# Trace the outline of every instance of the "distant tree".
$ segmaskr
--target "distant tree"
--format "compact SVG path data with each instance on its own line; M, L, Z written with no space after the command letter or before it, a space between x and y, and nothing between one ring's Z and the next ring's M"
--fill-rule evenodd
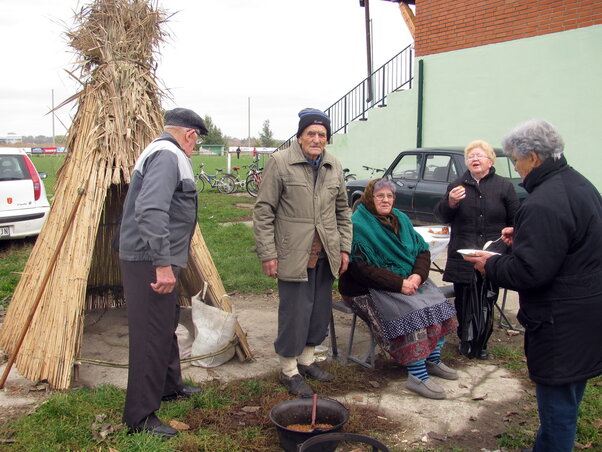
M263 124L263 129L259 134L259 138L260 146L265 147L275 147L275 141L273 138L273 133L270 128L270 121L266 119Z
M213 123L212 119L209 115L205 115L204 120L206 126L208 130L208 135L202 137L203 143L213 145L222 145L227 146L227 137L224 136L219 128Z

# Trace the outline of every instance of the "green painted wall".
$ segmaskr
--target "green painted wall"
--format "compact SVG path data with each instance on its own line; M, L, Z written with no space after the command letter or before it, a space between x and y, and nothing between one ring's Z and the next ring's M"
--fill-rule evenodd
M602 157L598 149L602 143L602 25L424 57L424 91L423 146L462 146L474 139L482 138L499 147L502 136L516 124L532 117L541 117L555 125L565 140L565 153L569 163L581 172L602 191ZM417 99L417 87L411 91L391 94L387 107L369 112L368 121L352 124L347 135L336 135L329 149L341 158L344 165L356 172L365 164L371 166L386 165L401 149L415 147Z

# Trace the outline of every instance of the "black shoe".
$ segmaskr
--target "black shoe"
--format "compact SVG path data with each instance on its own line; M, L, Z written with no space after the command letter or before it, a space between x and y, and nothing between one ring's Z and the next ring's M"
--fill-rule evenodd
M298 368L299 372L302 376L323 382L327 382L332 381L335 377L334 375L322 369L315 362L307 366L298 364Z
M285 386L289 393L296 396L305 397L313 397L313 391L309 385L305 381L301 375L297 374L291 377L286 376L282 371L279 376L279 381Z
M196 394L202 393L202 389L198 387L190 386L184 386L173 394L166 395L162 397L162 401L169 401L177 399L178 397L185 398L189 398Z
M488 350L484 349L479 353L478 358L478 359L483 360L488 360L490 356Z
M180 433L175 429L166 425L161 423L155 426L148 426L145 422L142 426L136 427L130 427L129 434L143 432L147 432L153 435L164 438L172 438Z

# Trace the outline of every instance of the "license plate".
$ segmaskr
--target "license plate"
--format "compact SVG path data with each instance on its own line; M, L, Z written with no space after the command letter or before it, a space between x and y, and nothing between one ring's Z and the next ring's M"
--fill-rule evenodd
M10 236L10 228L8 227L0 227L0 237L6 237Z

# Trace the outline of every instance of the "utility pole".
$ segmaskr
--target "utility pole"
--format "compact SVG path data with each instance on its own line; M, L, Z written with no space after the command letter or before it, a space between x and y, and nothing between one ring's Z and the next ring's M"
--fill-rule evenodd
M247 145L250 149L250 124L251 106L251 100L249 96L248 98L248 136Z
M366 40L367 56L367 70L368 74L367 83L367 95L365 101L367 102L371 102L373 97L372 78L372 47L371 28L371 24L369 8L369 0L360 0L360 6L365 8L365 13Z
M52 111L51 109L52 117L52 144L54 148L56 146L55 139L55 121L54 102L54 89L52 89L51 92L51 99Z

